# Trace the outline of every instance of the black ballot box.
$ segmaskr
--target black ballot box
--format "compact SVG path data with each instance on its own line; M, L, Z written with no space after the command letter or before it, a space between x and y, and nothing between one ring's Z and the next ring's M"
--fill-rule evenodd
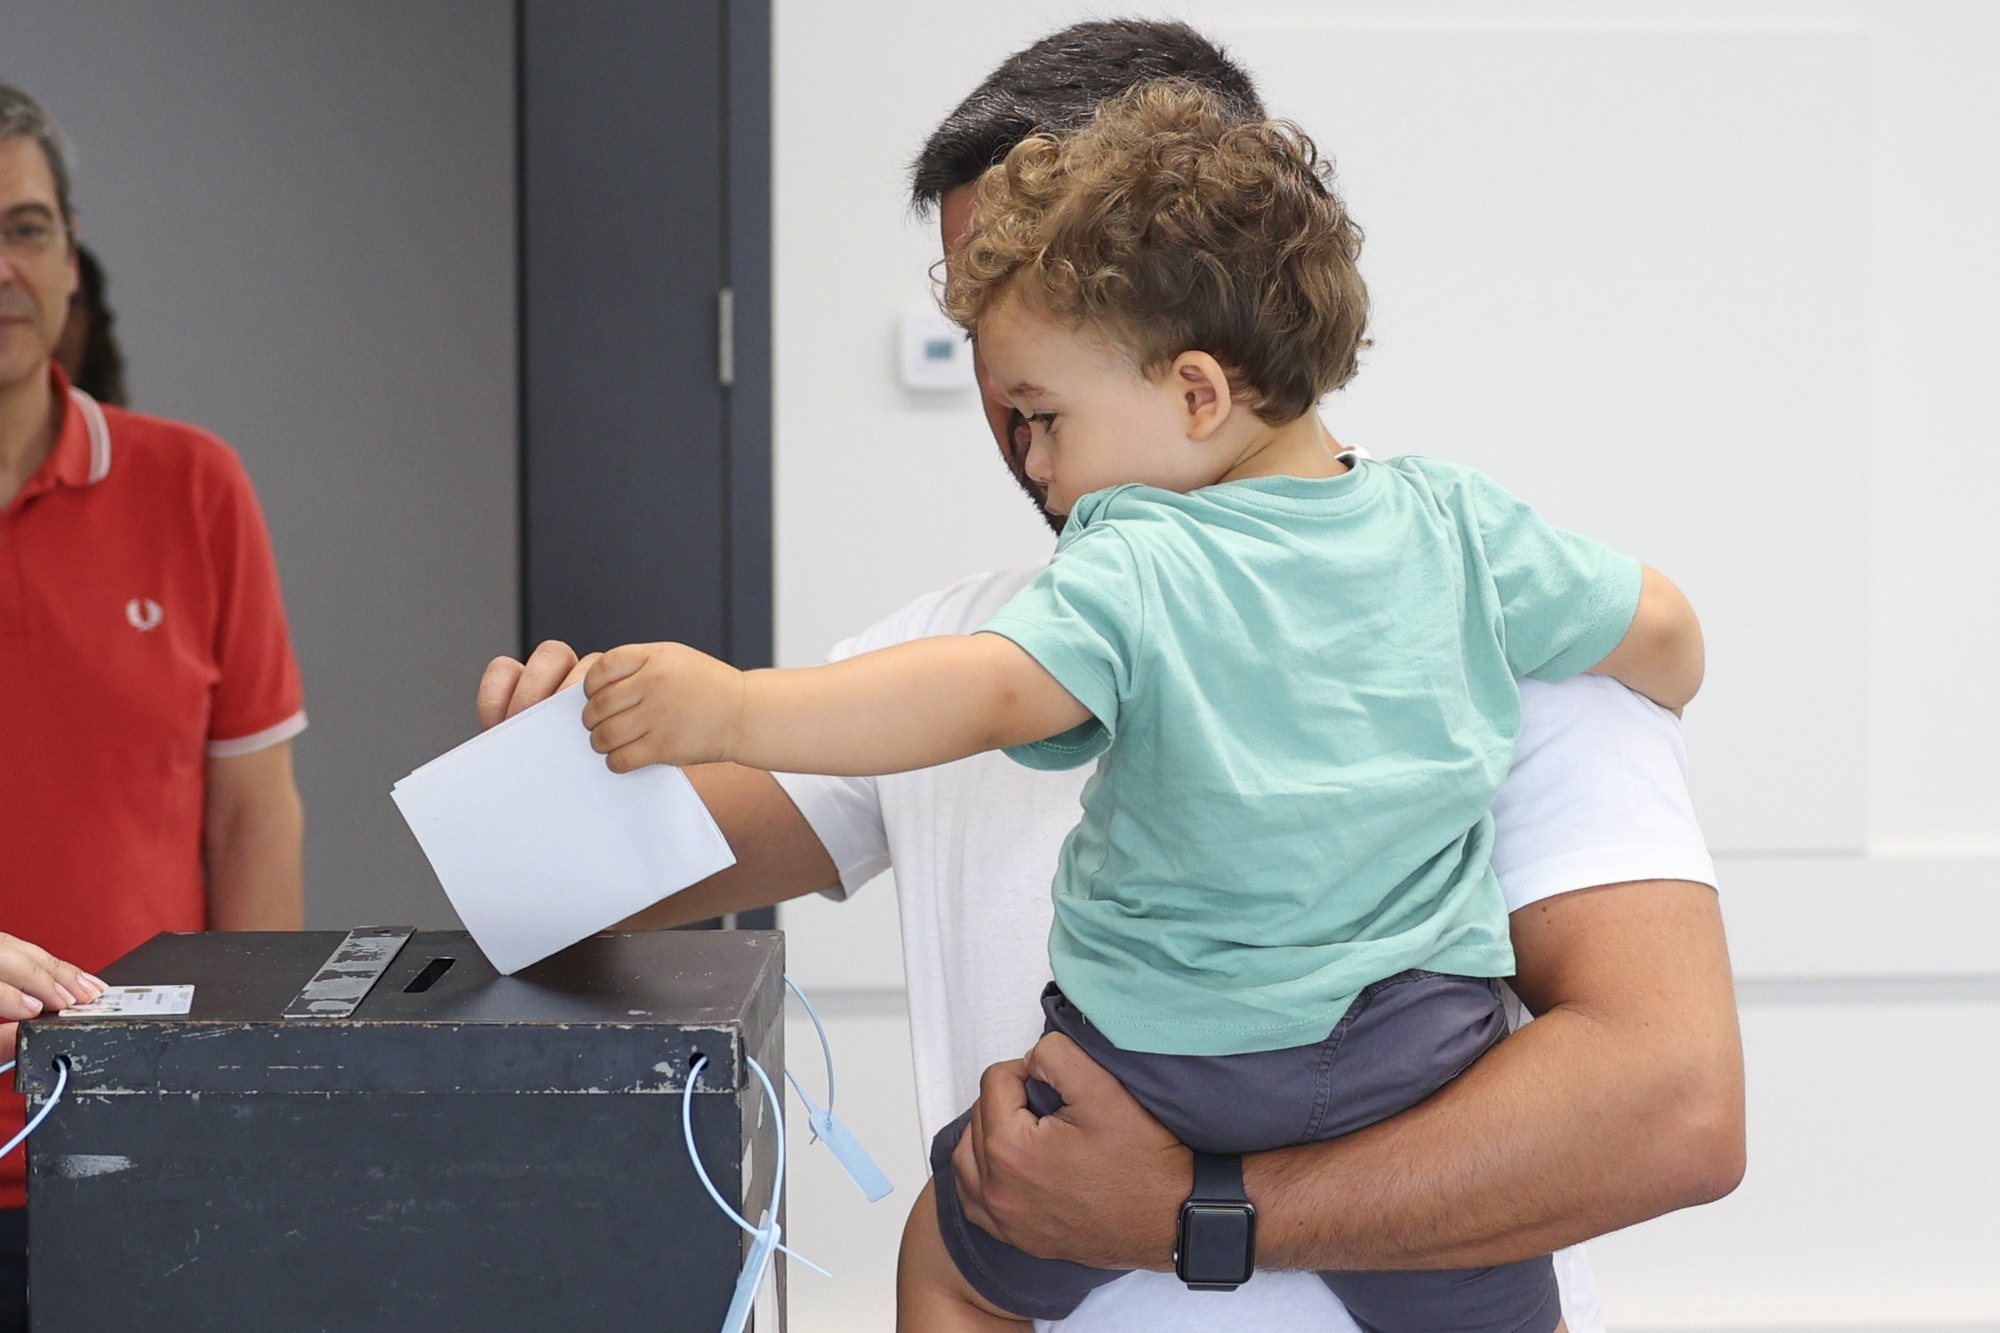
M707 1057L689 1099L696 1147L717 1190L754 1224L771 1204L777 1123L749 1059L782 1086L783 947L777 931L638 932L593 937L509 978L498 975L464 932L161 934L102 973L110 985L193 986L186 1015L51 1018L23 1025L18 1070L32 1109L48 1099L63 1061L68 1087L28 1144L29 1283L33 1329L352 1331L375 1330L719 1329L750 1241L703 1190L683 1138L683 1102L697 1057Z

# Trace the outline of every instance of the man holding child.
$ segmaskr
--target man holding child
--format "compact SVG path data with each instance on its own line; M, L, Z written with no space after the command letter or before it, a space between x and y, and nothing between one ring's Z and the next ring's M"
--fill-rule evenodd
M1432 1097L1339 1139L1244 1155L1241 1187L1257 1210L1259 1267L1326 1271L1472 1269L1513 1263L1733 1189L1743 1154L1740 1055L1711 868L1686 801L1678 728L1670 714L1602 676L1521 686L1512 765L1492 802L1490 865L1506 907L1515 991L1538 1018ZM893 863L902 904L923 1126L930 1134L978 1097L950 1171L966 1220L1022 1252L1110 1269L1171 1267L1180 1215L1193 1183L1192 1155L1067 1036L1043 1037L1034 988L1048 976L1049 885L1064 832L1076 823L1082 772L1031 772L992 752L888 777L805 777L717 763L691 772L741 858L737 866L656 908L660 925L826 890L841 896ZM977 178L1032 133L1082 131L1100 104L1154 78L1187 79L1243 122L1264 118L1249 79L1192 29L1162 22L1078 24L1009 58L934 134L916 164L916 198L938 208L947 250L963 247ZM1340 1317L1333 1295L1308 1273L1268 1274L1228 1295L1189 1295L1170 1275L1140 1271L1097 1289L1061 1323L1064 1328L1195 1327L1230 1319L1268 1328L1323 1328ZM969 635L1036 577L1024 571L971 579L922 600L835 650L836 659L935 635ZM1049 470L1019 387L986 379L987 409L1004 462L1055 523L1080 494L1045 495ZM565 645L543 644L526 664L497 659L480 686L485 724L544 696L581 668ZM1600 1326L1585 1264L1558 1253L1563 1315L1572 1331ZM1029 1109L1037 1081L1067 1104L1048 1120ZM624 679L615 662L596 671L594 695ZM616 725L608 705L591 720Z

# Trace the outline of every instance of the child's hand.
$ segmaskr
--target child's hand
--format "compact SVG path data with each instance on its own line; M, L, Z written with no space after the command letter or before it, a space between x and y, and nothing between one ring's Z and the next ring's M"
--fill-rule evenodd
M682 766L729 759L743 698L743 672L678 642L620 646L602 655L583 677L587 699L582 721L590 728L593 748L607 756L607 766L614 772L628 772L652 762Z

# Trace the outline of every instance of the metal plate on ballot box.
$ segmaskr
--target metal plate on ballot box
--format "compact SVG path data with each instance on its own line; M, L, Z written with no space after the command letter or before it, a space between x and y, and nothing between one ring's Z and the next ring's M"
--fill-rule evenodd
M375 927L351 930L321 968L282 1012L286 1019L350 1017L415 932L413 927Z

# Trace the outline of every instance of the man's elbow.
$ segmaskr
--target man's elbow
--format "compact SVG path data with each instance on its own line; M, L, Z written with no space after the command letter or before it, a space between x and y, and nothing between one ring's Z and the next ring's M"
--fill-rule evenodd
M1670 1208L1692 1207L1716 1201L1733 1192L1744 1178L1747 1156L1743 1089L1739 1070L1698 1074L1679 1082L1670 1124L1662 1126L1667 1178L1664 1182L1671 1194Z

